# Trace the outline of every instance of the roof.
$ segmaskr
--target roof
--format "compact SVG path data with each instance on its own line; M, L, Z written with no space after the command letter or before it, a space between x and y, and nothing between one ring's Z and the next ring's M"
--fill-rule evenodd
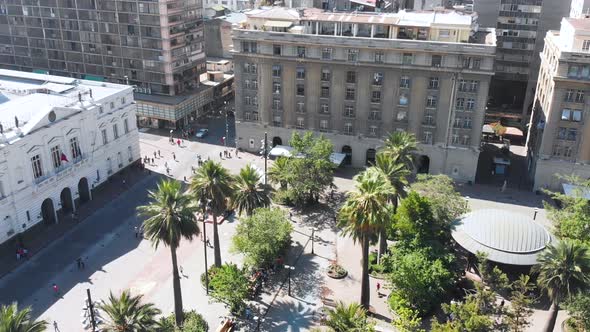
M585 30L590 32L590 19L584 18L564 18L573 28L580 31L584 31Z
M287 8L281 7L264 7L257 11L246 12L246 15L250 18L259 18L277 20L287 20L291 21L295 20L299 20L300 16L298 11L294 9Z
M498 209L483 209L471 212L455 222L452 236L458 244L471 253L483 252L487 254L490 261L506 264L530 266L536 264L538 254L543 251L552 240L551 236L547 230L531 218L520 214Z

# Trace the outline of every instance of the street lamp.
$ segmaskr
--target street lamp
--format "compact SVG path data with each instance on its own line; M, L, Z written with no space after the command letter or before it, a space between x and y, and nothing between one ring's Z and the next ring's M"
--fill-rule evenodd
M283 266L287 269L288 269L288 295L291 296L291 270L292 272L295 268L294 266L286 265Z
M536 206L534 209L534 213L533 220L536 220L536 217L539 210Z
M314 244L315 236L315 232L317 229L318 228L314 227L312 229L311 241L312 241L311 253L312 255L316 254L314 252Z
M229 133L228 116L227 105L227 101L224 101L223 104L224 104L223 109L224 107L225 117L226 133L224 141L224 144L227 148L227 142L229 138Z
M211 200L206 200L208 201L202 200L200 205L203 210L203 217L202 221L203 225L203 239L204 253L205 275L205 281L206 293L208 296L209 292L209 287L208 273L207 254L207 250L206 223L206 219L207 209L210 205Z

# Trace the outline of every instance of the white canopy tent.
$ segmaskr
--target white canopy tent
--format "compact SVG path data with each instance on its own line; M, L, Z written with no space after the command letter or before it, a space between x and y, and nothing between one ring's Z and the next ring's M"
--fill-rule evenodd
M268 155L271 159L282 157L291 157L292 155L293 148L289 146L277 145L271 149ZM330 161L333 162L336 166L340 166L346 158L346 154L342 153L331 153L329 157Z

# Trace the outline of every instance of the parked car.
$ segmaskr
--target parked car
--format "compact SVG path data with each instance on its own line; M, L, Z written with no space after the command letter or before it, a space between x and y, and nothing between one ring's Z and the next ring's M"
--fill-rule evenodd
M195 137L199 138L203 138L207 136L208 134L208 129L200 129L196 132Z

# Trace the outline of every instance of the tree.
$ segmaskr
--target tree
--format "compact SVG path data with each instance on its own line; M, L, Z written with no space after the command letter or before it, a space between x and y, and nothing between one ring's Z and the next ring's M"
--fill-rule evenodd
M232 200L232 205L240 215L244 211L248 217L251 215L254 209L270 205L270 196L266 186L260 182L261 178L256 169L251 165L249 164L241 169L239 174L235 179L235 193Z
M370 296L368 269L369 259L369 250L370 238L376 234L382 225L382 221L389 218L390 210L387 206L387 199L393 192L384 174L372 167L354 177L355 185L355 190L348 193L348 196L346 201L339 211L339 226L343 228L343 233L352 237L355 242L360 242L362 250L362 259L361 296L361 305L365 308L369 308Z
M392 205L392 214L396 214L399 199L406 195L405 187L408 185L407 177L410 173L405 164L393 161L396 157L380 152L376 156L376 160L375 167L379 169L387 178L390 184L394 190L392 195L387 199ZM390 225L383 225L386 226L381 228L379 236L379 245L378 262L381 263L382 256L387 250L387 231ZM390 222L392 219L385 219Z
M403 199L395 216L395 230L400 240L415 243L416 247L423 247L435 244L444 245L450 236L450 225L434 218L431 204L429 200L415 192L409 192L406 198Z
M132 296L129 290L124 290L118 298L111 292L107 301L98 305L98 308L106 314L107 321L102 330L106 332L125 332L148 331L152 331L159 325L156 318L161 312L159 309L155 308L153 304L149 303L141 303L142 295Z
M581 291L587 290L590 284L590 255L587 247L578 243L568 240L563 240L555 245L550 245L537 257L538 265L533 266L533 271L538 273L537 283L540 288L546 291L552 303L550 311L551 317L546 326L546 331L553 331L558 310L560 303L565 300Z
M374 332L374 326L367 320L367 312L361 305L354 303L347 305L339 301L334 309L329 309L327 313L327 318L326 325L331 328L336 332Z
M35 321L31 316L31 308L27 307L19 311L17 303L13 303L9 305L2 305L0 308L0 331L5 332L42 332L47 330L47 322L43 320Z
M429 200L434 218L442 223L449 224L469 211L468 205L464 198L455 189L453 180L448 175L441 175L417 174L417 179L410 187L410 191L415 191Z
M576 294L567 301L566 306L569 313L570 317L567 322L574 330L583 331L590 331L590 294Z
M392 319L392 324L398 331L403 332L423 332L426 331L420 328L422 321L417 311L410 308L405 307L401 307L395 312L396 316Z
M510 297L510 306L505 316L505 321L511 332L521 332L525 331L525 328L530 325L529 318L532 315L533 311L530 307L537 301L531 294L535 287L530 281L530 276L526 275L521 275L511 286L512 289Z
M445 313L450 319L444 323L440 323L433 317L431 328L431 332L460 332L464 331L475 332L485 332L494 330L494 322L490 314L483 312L474 295L468 295L464 302L452 302L449 304L443 304L442 308Z
M476 255L478 263L478 268L482 281L486 283L491 289L497 292L503 291L509 287L509 278L498 266L491 264L487 258L488 257L487 253L481 252L477 252Z
M407 169L413 169L413 164L414 154L417 149L417 142L415 137L413 134L403 131L397 131L390 133L385 141L385 145L382 153L388 154L394 157L394 163L401 163L405 165Z
M237 227L236 232L232 239L234 250L244 254L246 263L256 267L268 266L275 259L290 245L291 239L292 226L282 210L277 208L260 208L254 210L254 214L240 221Z
M249 292L249 282L244 269L239 269L236 264L227 263L219 267L212 268L209 275L210 275L209 285L211 288L211 294L213 298L228 305L232 313L236 314L240 314L245 305L244 301L247 297Z
M217 216L224 213L227 209L228 205L228 201L232 196L234 192L233 182L234 180L227 170L221 164L208 159L197 171L191 182L190 187L192 192L198 201L209 201L211 212L213 217L214 257L214 264L219 267L222 263L221 258L220 245L217 220Z
M291 176L289 164L289 158L285 157L278 157L274 162L268 171L268 177L271 182L275 183L280 185L281 190L286 190L290 181Z
M177 327L175 323L173 315L166 317L161 317L159 324L160 326L157 330L157 332L208 332L209 328L208 324L202 315L198 314L196 311L192 310L184 313L185 319L181 327Z
M145 236L149 239L156 248L162 243L170 249L172 264L174 297L176 320L177 325L181 325L183 320L182 298L176 251L182 238L192 240L194 236L198 235L200 231L195 219L195 215L197 208L191 201L191 197L182 191L182 186L180 182L173 180L164 180L159 183L156 192L150 191L149 196L151 200L149 204L137 207L139 214L148 218L143 222L144 232Z

